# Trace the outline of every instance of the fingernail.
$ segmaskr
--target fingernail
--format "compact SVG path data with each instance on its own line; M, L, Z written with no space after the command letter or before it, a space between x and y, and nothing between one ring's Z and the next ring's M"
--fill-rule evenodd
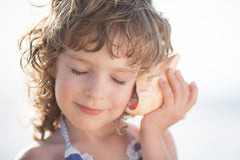
M181 71L179 70L177 70L178 75L181 75Z
M170 67L169 72L170 74L174 74L173 68L172 70Z
M195 87L196 85L197 84L193 81L191 84L192 87Z
M160 78L161 83L165 83L165 80L162 78Z

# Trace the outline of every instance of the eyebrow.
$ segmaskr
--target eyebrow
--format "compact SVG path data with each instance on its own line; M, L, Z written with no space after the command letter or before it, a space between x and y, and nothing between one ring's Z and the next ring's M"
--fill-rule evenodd
M75 54L71 54L67 53L66 55L71 59L75 60L88 64L92 64L92 62L88 60L78 56Z
M137 69L127 68L115 68L114 71L126 73L137 73L138 70Z
M130 67L131 68L119 68L117 67L113 69L113 71L125 73L137 73L138 69ZM92 62L88 60L78 56L74 54L67 54L67 56L71 59L79 61L86 64L93 64Z

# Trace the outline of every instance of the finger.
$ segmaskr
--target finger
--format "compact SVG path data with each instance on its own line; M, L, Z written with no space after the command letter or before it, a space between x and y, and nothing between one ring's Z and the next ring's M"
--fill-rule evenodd
M185 82L185 81L182 75L180 70L176 70L175 72L177 77L178 78L180 82Z
M181 70L177 70L175 71L177 79L179 80L182 87L182 93L183 95L182 96L183 104L187 104L186 103L189 99L190 91L188 83L185 81L180 71Z
M179 80L181 84L184 84L184 87L187 88L188 88L188 84L184 79L180 70L177 70L175 71L177 79Z
M160 78L159 82L163 96L164 104L168 106L170 106L174 104L174 95L172 90L168 83L162 78Z
M179 103L182 99L181 95L182 96L183 94L182 93L183 89L180 83L180 81L179 81L174 73L173 69L168 69L167 72L167 77L169 81L169 83L173 91L175 100L174 104L175 103Z
M188 106L189 106L188 109L189 111L192 107L196 102L198 95L198 89L195 83L196 82L192 82L189 86L190 90L190 94Z

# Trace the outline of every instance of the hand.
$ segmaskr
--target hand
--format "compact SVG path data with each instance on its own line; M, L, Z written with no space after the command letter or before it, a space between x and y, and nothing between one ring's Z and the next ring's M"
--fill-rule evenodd
M141 123L141 130L160 133L161 134L163 134L165 130L169 127L185 117L185 115L192 107L195 103L197 98L197 94L198 90L194 82L193 82L189 84L185 81L181 74L178 70L174 72L171 68L166 71L166 75L168 83L163 79L161 78L159 81L159 85L161 88L163 95L163 103L159 108L152 112L144 116Z

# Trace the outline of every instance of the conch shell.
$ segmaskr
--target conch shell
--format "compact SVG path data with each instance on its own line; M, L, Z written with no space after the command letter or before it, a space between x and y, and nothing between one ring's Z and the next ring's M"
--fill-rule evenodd
M137 97L135 97L135 104L131 104L126 108L126 112L130 114L131 115L144 115L160 107L163 102L163 96L161 90L159 86L158 81L160 77L164 78L166 81L165 73L168 68L170 68L175 69L180 58L180 54L176 54L160 62L154 69L149 72L143 74L137 78L136 83L136 91ZM136 98L138 99L137 101Z

